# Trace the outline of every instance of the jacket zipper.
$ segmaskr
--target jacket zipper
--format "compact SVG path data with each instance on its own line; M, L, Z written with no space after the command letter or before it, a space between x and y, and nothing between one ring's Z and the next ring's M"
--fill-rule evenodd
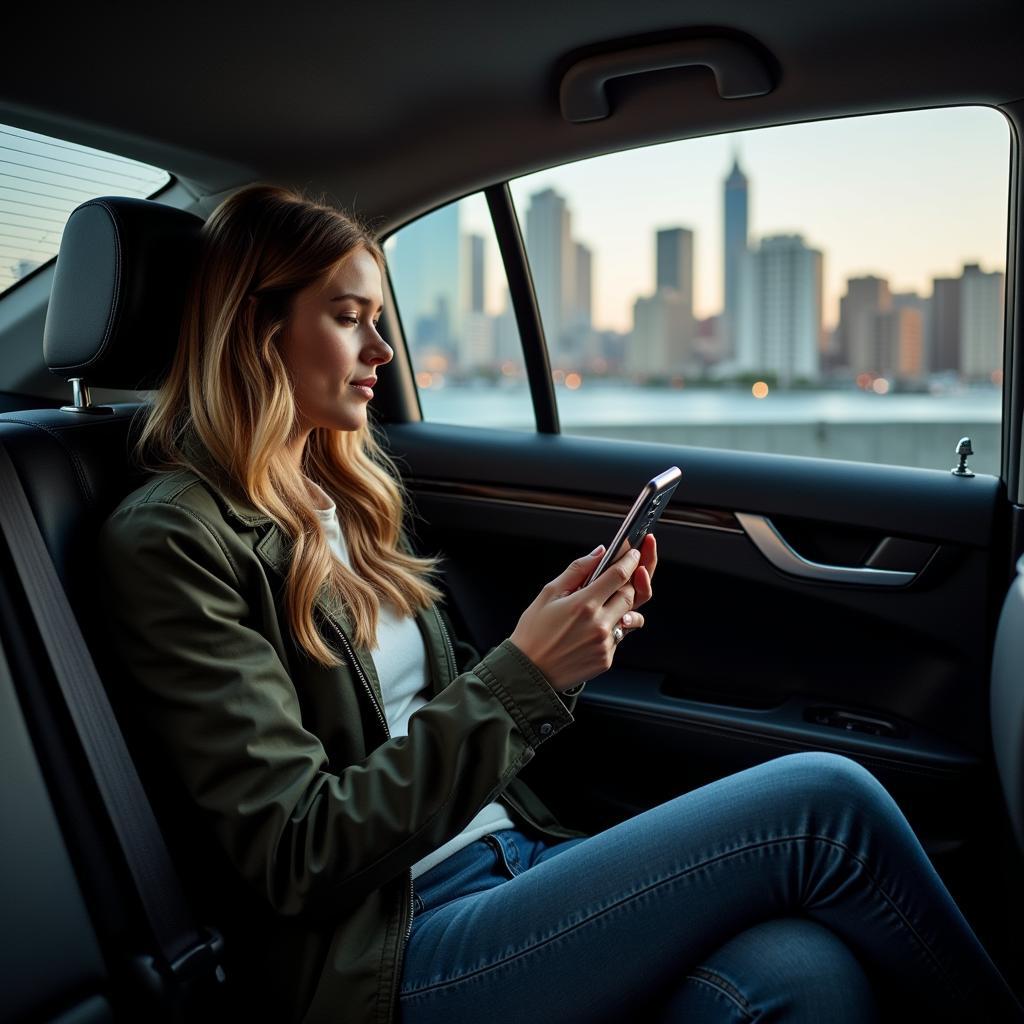
M444 623L443 617L439 611L436 611L436 617L445 641L450 661L450 673L451 677L449 682L457 676L457 664L452 643Z
M348 656L351 665L367 693L375 710L387 738L391 738L390 730L387 724L386 718L374 692L358 660L348 639L343 632L331 618L325 615L324 617L337 635ZM400 961L402 953L411 933L414 914L414 892L411 866L407 871L408 905L409 909L408 920L403 939L399 949L398 961ZM396 969L394 982L392 988L392 1000L393 1002L398 980Z

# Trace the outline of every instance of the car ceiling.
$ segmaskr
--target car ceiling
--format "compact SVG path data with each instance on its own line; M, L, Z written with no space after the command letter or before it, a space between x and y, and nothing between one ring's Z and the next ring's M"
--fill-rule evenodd
M0 71L0 120L155 163L174 172L202 197L257 179L285 181L324 191L386 226L483 185L584 156L671 139L845 114L973 102L1003 106L1024 96L1024 4L1010 0L862 0L852 3L601 0L557 4L549 0L339 3L219 3L47 5L22 3L20 12L5 14L7 43ZM723 101L704 67L661 71L612 83L612 117L580 125L561 117L557 90L564 70L582 55L703 34L737 39L762 52L775 84L769 95Z

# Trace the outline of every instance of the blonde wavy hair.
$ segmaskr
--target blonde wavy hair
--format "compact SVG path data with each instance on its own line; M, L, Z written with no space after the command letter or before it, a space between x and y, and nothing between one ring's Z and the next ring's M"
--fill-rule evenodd
M314 427L303 451L301 473L287 457L286 446L298 422L293 390L277 345L297 291L330 277L347 257L361 247L371 254L384 273L384 253L367 226L353 216L291 189L256 184L233 193L214 210L202 230L202 254L188 294L178 346L167 376L155 394L135 446L135 457L144 468L159 473L187 467L208 476L211 462L228 483L277 524L292 542L284 595L285 610L295 641L311 658L325 666L339 665L341 658L316 630L313 605L324 586L343 596L355 628L354 643L368 649L374 647L381 600L387 600L406 615L443 597L431 580L440 559L415 557L407 548L403 524L408 504L397 470L378 442L370 423L354 431ZM352 564L351 570L332 555L301 474L313 480L335 501Z

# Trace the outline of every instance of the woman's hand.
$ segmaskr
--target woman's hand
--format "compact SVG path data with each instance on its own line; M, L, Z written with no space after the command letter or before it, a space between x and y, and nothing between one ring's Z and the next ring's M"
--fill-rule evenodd
M643 616L631 609L651 598L651 579L657 560L654 540L652 536L649 543L646 537L639 550L630 551L608 567L602 575L585 587L581 586L603 555L603 547L572 562L559 577L545 585L538 596L523 613L510 639L542 671L553 687L560 691L599 674L611 666L616 644L612 634L614 628L627 614L631 620L623 623L625 630L643 626Z
M631 580L635 590L633 610L646 603L653 595L652 582L657 563L657 549L654 534L647 534L641 542L640 550L641 554L640 562ZM634 610L625 613L619 623L625 634L644 626L644 616Z

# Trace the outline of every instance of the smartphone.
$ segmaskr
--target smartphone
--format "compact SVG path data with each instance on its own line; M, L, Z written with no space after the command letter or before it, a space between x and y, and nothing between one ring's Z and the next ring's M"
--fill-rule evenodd
M649 481L641 491L632 507L624 519L600 561L583 586L587 585L603 573L607 567L633 548L639 547L644 536L651 531L678 485L682 474L678 467L672 466Z

